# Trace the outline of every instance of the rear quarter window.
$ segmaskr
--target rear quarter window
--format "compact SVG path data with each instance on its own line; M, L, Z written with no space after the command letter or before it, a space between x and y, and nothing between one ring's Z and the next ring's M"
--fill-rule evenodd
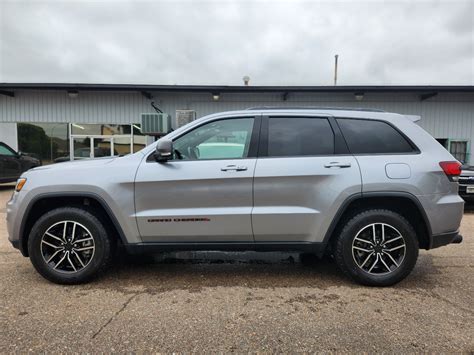
M389 124L385 122L375 120L357 119L336 119L344 136L350 150L352 154L389 154L412 153L417 151L415 147L397 130Z

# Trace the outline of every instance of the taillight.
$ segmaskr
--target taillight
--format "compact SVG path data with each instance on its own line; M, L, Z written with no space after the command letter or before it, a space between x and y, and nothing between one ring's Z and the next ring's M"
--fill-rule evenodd
M439 163L440 167L441 167L448 178L452 181L458 181L459 176L461 173L461 163L457 161L444 161Z

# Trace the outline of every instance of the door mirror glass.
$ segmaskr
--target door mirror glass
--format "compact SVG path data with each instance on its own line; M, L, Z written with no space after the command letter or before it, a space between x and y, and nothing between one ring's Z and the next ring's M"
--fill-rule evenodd
M154 155L157 162L165 162L172 159L173 157L173 143L171 140L162 138L157 143L155 155Z

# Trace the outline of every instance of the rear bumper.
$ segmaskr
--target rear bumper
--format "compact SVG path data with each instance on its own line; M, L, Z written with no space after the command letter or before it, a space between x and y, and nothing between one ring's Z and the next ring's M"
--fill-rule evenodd
M437 248L445 245L452 244L457 244L461 243L463 239L462 235L459 234L459 230L455 232L445 233L432 236L431 244L430 249Z

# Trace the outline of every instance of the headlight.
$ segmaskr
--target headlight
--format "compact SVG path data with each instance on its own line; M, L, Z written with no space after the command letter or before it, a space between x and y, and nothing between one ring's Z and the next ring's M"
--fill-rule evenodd
M26 178L21 178L17 180L17 183L15 189L16 192L20 192L25 184L27 180Z

